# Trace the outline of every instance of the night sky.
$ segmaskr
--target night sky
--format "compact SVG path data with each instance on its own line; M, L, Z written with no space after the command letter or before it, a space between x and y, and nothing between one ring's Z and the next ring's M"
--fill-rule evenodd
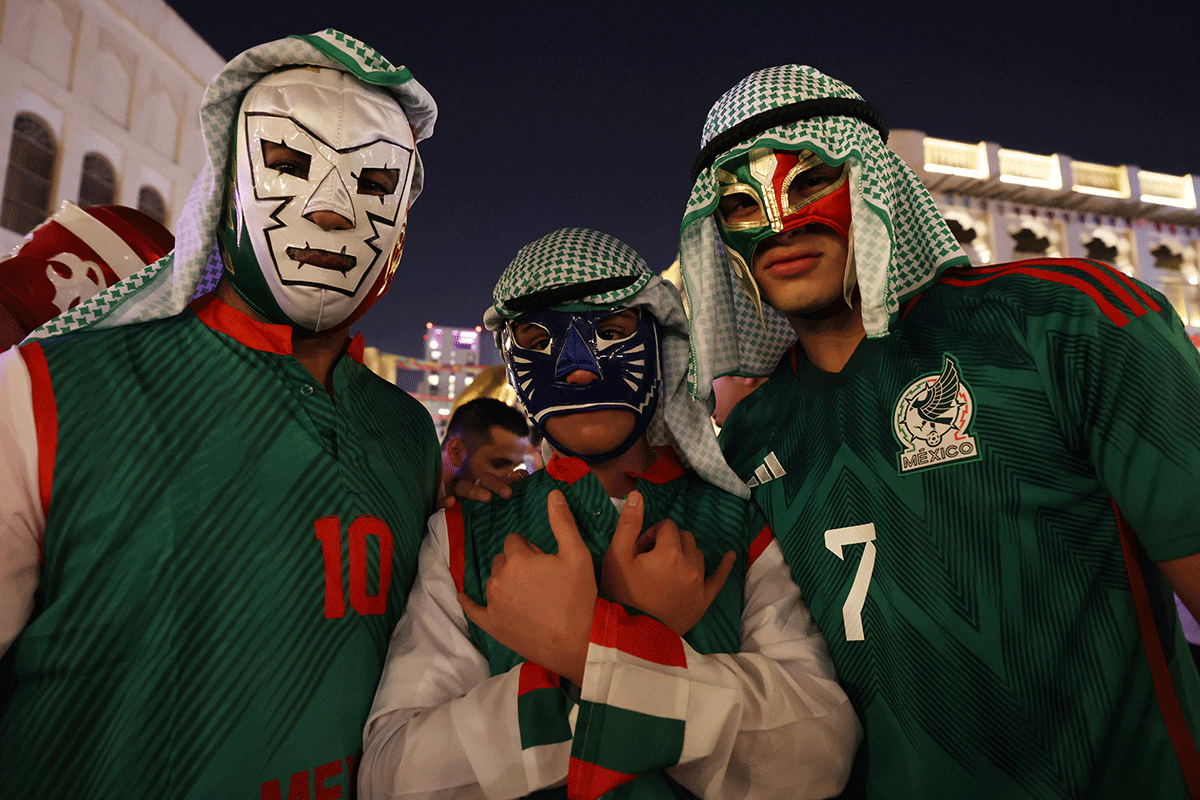
M405 253L394 288L360 323L368 343L390 352L420 357L425 322L464 327L479 324L497 277L521 246L561 226L593 227L621 238L661 272L674 260L691 165L707 110L722 93L755 69L783 63L807 63L851 85L884 112L890 126L964 142L992 141L1008 148L1175 174L1200 172L1200 8L1195 1L1078 4L1054 0L1003 3L867 2L814 5L802 3L564 3L558 5L431 2L339 2L318 11L313 4L262 0L245 4L167 0L187 22L226 60L254 44L334 26L362 39L411 72L436 98L440 114L433 137L420 145L427 186L410 214Z

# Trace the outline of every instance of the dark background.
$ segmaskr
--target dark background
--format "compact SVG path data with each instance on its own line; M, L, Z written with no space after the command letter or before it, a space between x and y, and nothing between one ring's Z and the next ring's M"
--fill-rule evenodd
M993 141L1007 148L1174 174L1196 173L1200 140L1200 8L1194 0L1130 3L1027 2L767 3L564 3L560 5L436 2L244 3L167 1L223 58L284 35L335 27L360 38L412 72L437 100L440 114L433 138L420 145L427 187L411 211L404 258L393 289L360 323L368 343L388 352L421 357L425 322L463 327L479 325L496 278L521 246L561 226L593 227L618 237L638 251L657 272L675 258L678 226L689 191L688 172L707 110L722 93L755 69L783 63L807 63L851 85L884 112L890 126L963 142Z

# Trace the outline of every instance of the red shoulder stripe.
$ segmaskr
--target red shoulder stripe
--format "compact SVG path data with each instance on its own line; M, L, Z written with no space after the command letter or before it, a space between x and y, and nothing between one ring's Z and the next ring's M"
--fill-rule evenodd
M1111 271L1114 276L1136 294L1151 311L1157 312L1162 310L1158 303L1144 291L1143 287L1129 276L1119 270L1113 269Z
M461 505L456 503L445 510L445 517L447 525L449 552L448 557L450 570L458 592L464 592L465 560L465 533Z
M1006 275L1021 274L1073 287L1090 297L1104 315L1120 328L1130 321L1118 306L1107 298L1096 284L1084 278L1048 269L1040 269L1037 265L1042 262L1017 262L989 268L977 268L944 274L942 280L951 285L962 286L975 286ZM1089 273L1122 300L1134 317L1139 317L1147 313L1148 309L1137 302L1112 279L1111 274L1093 270ZM1074 262L1080 266L1090 262Z
M57 412L53 389L44 352L37 341L20 346L19 351L25 361L31 380L31 390L38 455L38 471L39 491L44 515L49 513L57 437Z
M1161 307L1128 275L1102 262L1080 259L1060 259L1048 260L1035 259L1015 263L1006 266L1070 266L1097 280L1121 299L1136 317L1146 313L1146 309L1156 312L1161 311ZM1129 292L1136 294L1141 302L1134 298Z

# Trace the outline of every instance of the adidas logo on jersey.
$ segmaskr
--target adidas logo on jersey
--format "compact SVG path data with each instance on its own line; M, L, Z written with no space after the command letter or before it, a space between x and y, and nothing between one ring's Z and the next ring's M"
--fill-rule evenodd
M941 374L923 376L910 384L902 393L895 407L893 418L894 432L903 449L898 458L901 473L979 457L978 447L968 428L975 410L974 401L966 385L961 379L957 365L949 355L945 355Z
M772 450L765 458L763 462L755 469L754 474L747 483L748 487L752 488L773 479L781 477L786 474L786 470L782 466Z

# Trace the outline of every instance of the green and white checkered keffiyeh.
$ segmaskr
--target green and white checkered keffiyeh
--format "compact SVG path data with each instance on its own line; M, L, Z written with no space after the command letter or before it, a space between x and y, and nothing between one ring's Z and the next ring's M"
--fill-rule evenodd
M364 82L385 88L395 96L408 119L416 142L431 136L438 109L431 95L414 79L407 68L394 66L373 48L341 32L329 29L315 34L291 37L251 48L231 60L208 85L199 111L208 161L193 186L179 220L174 251L34 331L29 338L43 338L82 329L111 327L173 316L181 312L192 298L215 287L223 268L217 246L217 232L223 208L231 140L244 91L268 73L284 67L302 65L326 67L351 73ZM420 155L416 156L410 202L418 196L424 179Z
M731 374L753 376L770 375L784 351L796 341L795 332L781 314L764 306L765 327L753 302L740 287L726 257L713 214L719 201L715 168L756 148L809 149L831 165L847 164L850 172L852 261L861 295L863 320L868 337L885 336L901 302L923 289L945 268L969 261L935 207L932 197L911 169L882 142L879 132L864 121L850 116L822 116L765 129L721 154L695 180L681 227L680 265L692 323L691 355L688 381L693 395L704 400L710 397L712 378ZM756 71L727 92L709 111L700 147L733 126L761 112L816 98L862 98L848 86L808 66L788 65Z
M538 292L595 281L637 276L632 284L570 301L572 306L618 307L645 307L658 320L663 374L662 400L647 432L651 445L671 445L680 455L682 460L708 482L747 499L750 491L728 466L720 452L707 409L688 395L687 384L688 360L688 320L678 291L672 283L653 273L634 250L610 235L587 229L569 228L555 231L522 248L500 278L494 290L494 302L484 315L484 325L496 335L498 345L503 324L524 314L510 308L507 302Z

